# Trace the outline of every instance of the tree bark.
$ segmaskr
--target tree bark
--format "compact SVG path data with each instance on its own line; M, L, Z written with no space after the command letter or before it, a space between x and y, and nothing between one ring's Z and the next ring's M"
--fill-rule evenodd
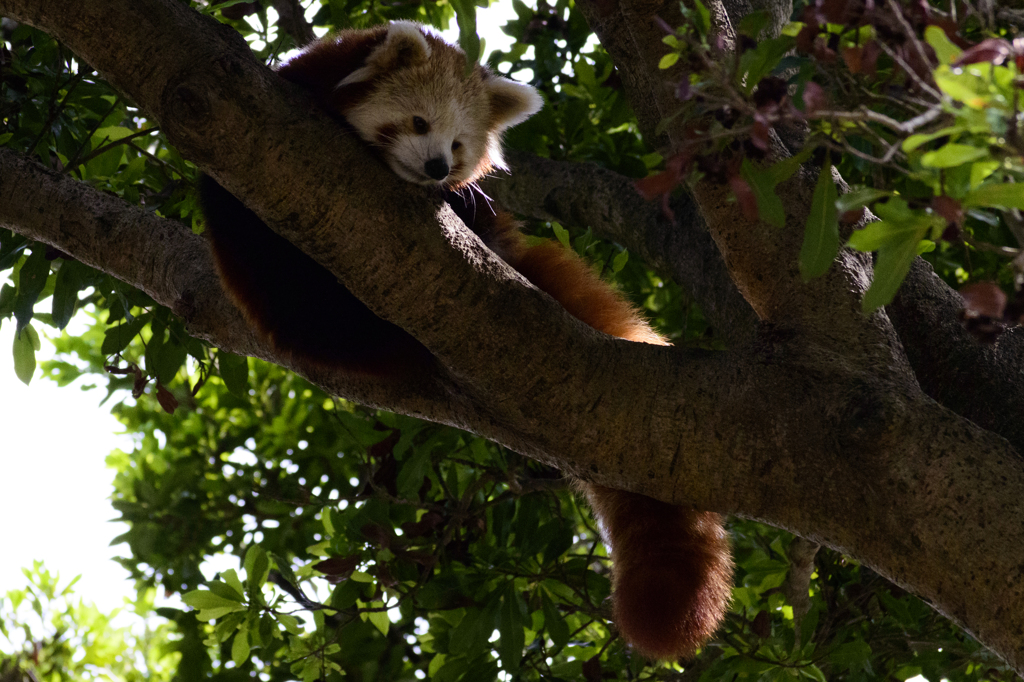
M1019 671L1024 670L1024 467L1010 443L924 396L887 315L861 316L858 299L868 280L865 258L845 252L827 277L805 286L797 273L795 235L811 185L799 176L784 190L791 230L777 231L739 221L719 186L698 187L697 200L730 274L761 321L747 343L728 353L700 353L614 340L583 326L491 254L435 196L399 182L297 92L255 63L235 35L172 0L0 0L0 12L54 34L159 122L171 142L254 209L276 230L316 258L377 313L407 329L437 355L440 368L423 386L372 386L340 373L307 375L331 392L471 430L587 479L662 499L756 518L851 554L931 602L1007 659ZM90 189L53 195L65 213L22 211L23 192L8 193L20 180L30 193L65 182L6 154L0 158L0 222L130 281L185 316L193 331L234 350L274 357L242 328L240 317L213 288L214 275L195 238L162 222L145 222L122 205L123 216L92 200ZM627 80L642 127L669 106L651 19L663 9L671 24L673 7L581 3ZM666 241L635 239L655 257ZM675 272L677 254L662 252L660 266ZM726 291L722 309L743 307ZM116 260L109 252L122 249L129 258Z

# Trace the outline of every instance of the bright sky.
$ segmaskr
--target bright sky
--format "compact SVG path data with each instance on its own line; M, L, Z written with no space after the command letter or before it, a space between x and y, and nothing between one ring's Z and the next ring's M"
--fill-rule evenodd
M14 375L11 351L14 334L14 320L4 321L0 330L0 510L0 544L4 555L0 565L0 594L25 583L21 568L41 559L51 572L59 572L64 582L82 573L76 592L107 610L120 606L132 587L126 580L127 571L109 560L126 547L109 547L110 541L127 530L127 526L108 522L118 514L110 507L112 472L105 468L104 459L113 448L131 449L129 438L113 434L121 429L107 407L98 407L104 391L82 392L77 383L59 390L54 382L40 378L39 369L28 387ZM38 357L52 357L53 345L44 338Z
M110 541L127 530L126 525L109 522L118 515L109 505L113 472L105 467L105 456L116 447L130 452L131 442L126 435L115 435L121 427L109 412L109 406L99 407L105 390L81 391L80 382L61 388L40 376L38 368L30 386L26 386L14 375L11 351L13 341L14 319L0 323L0 549L0 595L25 584L21 569L40 559L51 572L59 572L64 584L79 573L83 575L74 592L108 611L121 606L125 597L134 591L125 570L109 559L128 552L126 544L110 548ZM511 2L506 1L487 9L478 9L478 27L488 50L509 48L512 41L499 30L514 15ZM53 352L53 345L44 338L37 359L49 359ZM445 37L455 42L459 32L454 22ZM36 330L53 331L37 323ZM50 306L48 301L40 305L40 311Z

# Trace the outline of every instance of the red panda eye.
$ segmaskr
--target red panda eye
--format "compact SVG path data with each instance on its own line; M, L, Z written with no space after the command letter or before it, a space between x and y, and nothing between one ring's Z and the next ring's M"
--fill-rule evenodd
M413 116L413 128L415 133L421 135L426 134L429 130L429 126L426 121L422 118L418 116Z
M451 144L451 149L453 152L459 149L462 145L462 143L458 141L453 141L452 146Z

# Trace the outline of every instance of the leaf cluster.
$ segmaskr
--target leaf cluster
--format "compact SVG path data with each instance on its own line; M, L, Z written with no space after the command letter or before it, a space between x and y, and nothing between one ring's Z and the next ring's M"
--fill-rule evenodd
M966 248L968 268L938 268L958 281L995 277L1015 290L1022 285L1022 258L998 264L983 256L984 268L972 274L975 251L1018 257L1022 251L1019 211L1024 202L1022 190L1021 96L1024 43L1006 38L1008 27L979 25L979 14L946 12L934 4L829 0L804 7L779 35L769 35L767 12L748 13L739 24L734 45L710 34L707 12L700 0L682 8L690 23L674 28L665 25L668 49L660 65L676 80L680 111L661 124L675 130L680 143L666 170L637 184L647 196L665 196L681 181L727 183L748 220L759 220L782 230L789 221L775 187L795 171L792 159L815 164L820 179L811 215L803 225L787 226L805 233L799 264L806 279L825 273L841 245L877 253L874 280L862 303L867 313L892 301L915 256L941 248L936 258ZM835 187L829 188L832 158L844 180L865 190L840 198ZM865 227L867 207L880 219ZM792 157L780 158L780 148L788 147ZM1006 321L1016 323L1016 307ZM863 228L848 238L851 226Z

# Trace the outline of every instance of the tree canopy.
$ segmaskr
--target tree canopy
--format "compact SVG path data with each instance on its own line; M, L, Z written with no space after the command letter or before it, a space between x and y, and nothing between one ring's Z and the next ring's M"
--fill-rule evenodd
M663 348L611 339L579 324L486 249L439 199L394 177L364 147L267 68L326 30L407 18L441 27L457 21L466 53L480 57L476 5L466 2L96 0L0 0L4 44L0 59L0 323L17 325L13 364L26 384L38 373L62 384L89 373L116 398L115 414L139 439L134 452L115 454L115 509L129 526L124 564L138 583L137 609L161 624L144 636L102 637L103 616L62 602L68 592L39 566L27 573L31 583L0 600L0 637L23 631L24 650L0 659L0 679L114 677L159 679L552 680L649 679L1013 679L1024 667L1024 393L1018 288L1024 280L1021 106L1024 10L992 4L841 0L802 2L566 0L531 7L514 0L513 47L487 57L492 69L535 84L547 101L543 111L505 136L512 173L484 180L483 190L525 219L528 232L577 251L636 302L674 346ZM435 373L411 385L294 364L253 333L218 286L193 190L199 170L209 172L385 318L407 329L441 361ZM610 564L594 521L565 475L728 514L736 564L732 608L719 634L692 660L653 664L625 647L609 617ZM215 554L237 556L239 568L203 576L201 564ZM36 367L41 330L51 330L59 358ZM180 595L189 608L152 608L154 589ZM76 316L89 324L82 335L57 334Z

